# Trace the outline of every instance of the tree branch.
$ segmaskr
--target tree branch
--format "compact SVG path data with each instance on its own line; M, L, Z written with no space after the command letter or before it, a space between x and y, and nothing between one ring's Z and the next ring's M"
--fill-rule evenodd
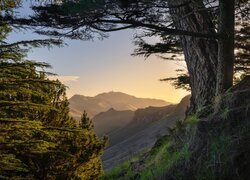
M182 30L177 29L173 29L162 26L158 26L153 24L146 24L141 22L129 20L124 20L100 19L99 22L107 23L118 24L126 24L130 25L126 27L132 27L130 26L137 27L148 28L148 29L161 31L165 33L165 34L172 35L183 35L196 37L203 38L212 38L219 39L220 35L217 33L206 33L194 32Z

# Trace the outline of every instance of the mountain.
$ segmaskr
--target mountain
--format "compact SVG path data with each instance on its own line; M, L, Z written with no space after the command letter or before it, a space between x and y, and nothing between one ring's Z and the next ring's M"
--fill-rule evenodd
M139 109L134 112L134 115L132 120L125 126L118 131L113 131L113 132L109 134L109 145L112 146L121 142L141 131L145 129L149 128L150 125L156 122L164 117L169 115L174 109L177 106L175 105L168 105L170 106L158 107L148 107L143 109Z
M186 109L189 105L190 94L181 100L179 104L162 107L150 107L136 110L133 118L127 125L117 131L114 131L108 134L109 136L109 145L107 149L106 149L102 158L103 162L104 170L107 171L119 163L130 158L134 155L144 150L152 147L156 141L158 137L166 135L168 133L167 129L173 127L177 120L184 118Z
M121 130L119 129L125 126L132 121L134 115L134 111L129 110L119 111L116 110L112 108L105 112L102 112L96 115L92 120L92 121L94 125L94 130L98 136L102 136L106 134L108 134L107 135L116 131L117 131Z
M246 76L243 80L227 90L225 93L220 95L220 99L205 108L206 112L190 114L186 115L184 119L180 121L169 131L169 135L162 136L158 138L153 147L148 150L136 155L125 162L117 166L110 172L106 171L104 179L164 179L168 180L177 179L233 179L238 180L242 179L246 180L250 180L250 120L250 110L249 106L250 98L250 76ZM129 144L133 148L126 147L125 141L118 145L121 147L106 149L106 159L102 158L106 168L115 164L119 161L128 159L130 150L131 153L135 152L136 144ZM184 112L185 106L181 105L176 107L174 114ZM149 138L144 132L144 140ZM186 103L187 98L180 103ZM131 143L131 137L126 143ZM121 148L119 153L115 153L118 149ZM136 135L137 140L140 137ZM213 110L212 114L210 110ZM139 143L142 141L136 141Z
M142 124L149 123L153 122L160 119L166 115L172 112L175 107L175 105L167 105L169 106L159 107L153 107L151 106L143 109L139 109L135 111L134 120L133 118L133 123L140 125Z
M76 95L72 96L69 100L70 106L70 115L74 117L79 118L82 114L83 110L86 110L90 118L92 118L96 115L101 112L105 112L111 108L113 108L119 111L129 110L134 111L140 108L145 108L149 106L161 107L164 106L169 105L170 103L162 100L156 99L144 98L140 98L133 96L120 92L115 92L111 91L111 92L99 94L93 97L91 97L80 95Z

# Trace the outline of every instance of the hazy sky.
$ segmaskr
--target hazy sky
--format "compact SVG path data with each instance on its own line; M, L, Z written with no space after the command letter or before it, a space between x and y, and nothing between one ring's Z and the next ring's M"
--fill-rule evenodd
M165 61L154 56L151 57L146 60L142 57L133 57L130 55L135 47L132 42L134 31L130 30L115 32L110 34L110 37L101 41L97 39L93 41L76 41L66 40L67 46L60 48L54 48L49 50L45 48L34 49L29 53L28 58L49 63L54 67L51 71L59 75L59 79L68 86L67 95L70 97L75 94L80 94L90 96L94 96L99 93L113 91L118 91L141 97L157 98L176 103L189 92L182 90L175 90L168 82L160 82L159 79L175 75L175 69L181 67L175 62ZM26 32L18 32L13 34L8 38L12 41L27 39L37 38L37 35Z

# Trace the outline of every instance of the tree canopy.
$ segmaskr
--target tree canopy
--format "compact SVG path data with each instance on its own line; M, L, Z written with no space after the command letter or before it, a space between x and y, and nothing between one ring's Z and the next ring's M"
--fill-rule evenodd
M50 73L45 70L51 66L46 63L31 61L26 59L26 54L30 47L34 47L60 45L62 41L53 39L41 40L33 40L10 43L5 41L6 36L12 29L7 22L1 21L0 63L0 130L0 179L67 179L71 178L78 179L96 179L103 174L101 159L100 158L107 142L106 138L100 140L94 133L86 114L84 114L85 119L79 127L77 121L69 116L69 104L66 95L66 86L57 80L49 80ZM13 16L10 12L17 6L13 0L1 2L1 15Z
M143 54L147 56L153 53L180 53L183 51L185 61L187 65L188 77L184 74L180 75L175 84L180 86L183 81L190 84L192 94L190 112L195 111L211 104L215 96L224 92L233 85L233 80L234 62L236 62L235 70L248 71L249 63L243 56L248 53L244 47L234 42L235 26L235 15L239 19L238 23L243 22L249 16L245 16L249 10L249 2L233 0L228 1L220 0L216 1L212 0L204 0L192 1L186 0L178 1L170 0L166 1L158 0L150 1L146 0L130 1L117 0L113 1L107 0L82 0L76 1L64 0L59 2L58 1L46 3L32 7L36 14L30 18L3 18L8 22L12 24L23 24L34 27L45 27L48 29L42 30L36 30L37 33L57 37L67 37L73 39L78 39L87 40L97 36L102 37L106 37L108 32L122 30L131 28L143 30L142 34L138 34L137 37L139 48L135 53L141 55ZM143 37L161 37L162 42L152 45L143 42ZM246 32L247 27L242 23L237 36L240 43L247 39L240 38L242 32ZM238 55L242 54L240 60L238 58L234 61L234 49L235 45L239 48ZM248 36L246 33L242 36ZM173 55L171 59L175 59ZM188 88L184 85L183 87Z

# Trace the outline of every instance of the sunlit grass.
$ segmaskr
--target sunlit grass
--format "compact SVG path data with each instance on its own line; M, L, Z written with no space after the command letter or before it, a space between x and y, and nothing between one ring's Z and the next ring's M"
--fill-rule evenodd
M106 180L117 180L118 178L121 179L128 179L132 178L134 174L133 170L131 166L132 163L138 161L139 157L137 156L132 157L131 159L124 162L118 165L112 169L101 178L101 179Z

